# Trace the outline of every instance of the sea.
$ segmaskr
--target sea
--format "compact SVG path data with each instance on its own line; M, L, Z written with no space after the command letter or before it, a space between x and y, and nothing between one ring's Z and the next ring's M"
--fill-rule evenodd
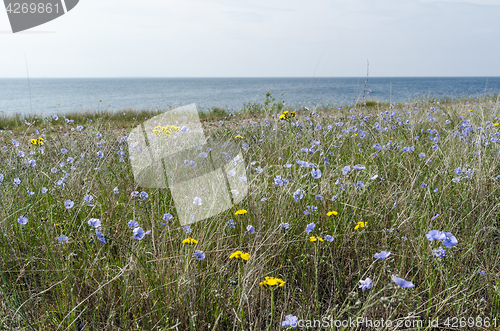
M380 102L410 102L423 99L432 99L476 97L487 95L498 95L500 91L500 77L367 77L276 78L30 78L0 79L0 116L24 115L50 116L56 114L61 115L70 112L103 111L120 111L126 109L165 109L195 103L200 111L206 111L215 107L236 111L251 103L263 103L268 91L276 101L283 101L292 108L309 107L333 107L351 105L362 100L372 100Z

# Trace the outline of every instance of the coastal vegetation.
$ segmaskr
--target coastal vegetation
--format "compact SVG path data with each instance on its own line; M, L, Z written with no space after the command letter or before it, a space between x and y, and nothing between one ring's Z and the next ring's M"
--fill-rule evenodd
M244 156L249 192L245 199L230 210L182 228L169 189L150 189L137 186L131 169L127 139L131 129L170 109L68 114L43 118L17 116L0 120L0 330L274 330L306 326L316 319L325 323L312 329L354 329L335 321L364 320L354 328L371 329L367 321L383 320L425 330L427 322L439 320L439 326L496 329L500 326L500 250L498 222L500 215L500 101L494 96L417 101L405 103L360 102L351 106L292 109L268 95L264 104L248 104L236 112L218 108L199 114L207 136L238 144Z

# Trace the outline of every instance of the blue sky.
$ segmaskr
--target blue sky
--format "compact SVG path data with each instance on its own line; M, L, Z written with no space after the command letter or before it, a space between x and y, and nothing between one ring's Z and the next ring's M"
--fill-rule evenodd
M136 0L81 0L77 7L58 19L22 33L12 35L6 12L0 7L0 77L26 77L24 54L26 54L31 77L313 77L349 77L366 75L366 60L370 61L370 76L500 76L500 42L500 0L439 1L429 0L351 0L347 1L323 0L304 1L300 0L184 0L180 1Z

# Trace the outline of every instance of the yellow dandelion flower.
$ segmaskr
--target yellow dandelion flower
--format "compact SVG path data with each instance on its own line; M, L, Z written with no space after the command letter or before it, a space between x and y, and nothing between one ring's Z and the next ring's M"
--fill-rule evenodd
M251 258L250 257L249 253L245 253L241 251L237 251L233 253L232 253L229 258L232 259L241 259L247 261Z
M316 237L312 236L311 238L310 236L310 241L313 242L319 241L321 242L325 241L320 237Z
M30 140L31 144L36 145L38 144L38 140L36 139L32 139Z
M327 213L327 216L333 216L331 215L336 216L338 215L338 212L336 211L331 211Z
M358 223L355 227L354 229L356 230L360 228L363 228L367 226L367 222L358 222Z
M231 259L234 258L239 258L243 252L239 251L235 251L237 252L232 253L229 258Z
M183 240L182 243L185 244L191 245L199 243L197 242L198 241L192 238L187 238Z
M247 212L247 210L241 209L243 210L239 210L235 212L235 215L239 215L246 214Z
M271 277L265 277L265 280L260 283L259 285L262 286L272 289L274 289L278 287L282 287L284 286L286 282L283 280L279 278Z
M178 131L180 128L176 126L167 126L163 127L159 125L153 128L152 132L159 136L164 137L169 137L174 131Z
M498 126L500 124L498 123L494 123L494 126Z

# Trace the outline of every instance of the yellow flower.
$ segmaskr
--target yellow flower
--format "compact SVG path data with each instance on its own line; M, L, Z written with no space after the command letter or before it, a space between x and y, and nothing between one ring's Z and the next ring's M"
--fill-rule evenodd
M494 123L494 126L498 126L500 124L498 123Z
M240 251L235 251L237 252L232 253L229 258L231 259L235 258L236 259L241 259L247 261L251 258L250 257L249 253L244 253Z
M44 143L44 138L40 137L38 137L38 144L43 145L44 144L43 141Z
M358 223L355 227L354 229L357 230L358 228L362 228L367 226L367 222L358 222Z
M232 253L229 258L231 259L234 258L239 258L241 256L242 252L241 251L237 251L233 253Z
M278 287L282 287L285 285L285 281L281 280L283 279L272 277L265 277L265 280L263 281L258 285L263 286L273 289L274 289Z
M327 216L335 215L334 216L338 215L338 212L336 211L331 211L327 213Z
M37 145L38 141L37 139L31 139L30 141L33 145Z
M182 241L183 244L187 244L191 245L199 243L197 242L198 241L192 238L187 238Z
M239 210L235 212L235 215L239 215L246 214L247 212L246 210L242 209L243 210Z
M180 128L176 126L166 126L164 127L160 126L156 126L153 130L154 133L159 136L169 137L172 133L174 131L178 131Z
M245 138L239 135L234 137L236 138L234 139L243 139Z
M286 120L288 119L296 116L296 112L295 111L289 112L290 111L285 111L279 116L279 120Z
M310 241L313 242L318 241L323 242L324 240L320 237L316 237L312 236L311 238L310 236Z

